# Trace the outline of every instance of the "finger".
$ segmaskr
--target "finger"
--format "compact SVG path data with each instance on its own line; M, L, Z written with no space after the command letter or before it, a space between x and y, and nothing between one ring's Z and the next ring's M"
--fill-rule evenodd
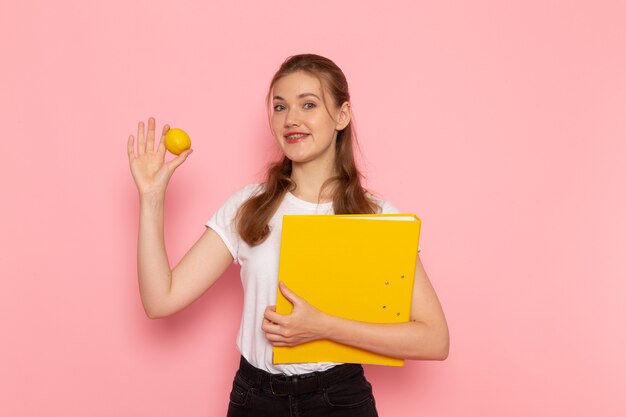
M127 145L127 149L128 153L129 161L131 161L135 158L134 143L134 139L133 135L130 135L128 141Z
M138 155L140 155L144 154L146 150L146 146L144 132L144 123L139 121L137 134L138 146Z
M286 346L288 342L287 340L283 340L280 336L274 335L266 335L266 338L272 345L277 346Z
M281 292L285 298L289 301L295 306L296 304L300 304L300 303L302 299L298 296L292 291L281 281L280 283L279 281L279 287Z
M267 320L264 320L262 325L262 329L268 339L276 340L283 337L280 326Z
M268 341L272 344L283 342L285 341L281 340L281 337L275 334L267 333L266 332L265 336Z
M279 334L273 333L266 333L265 336L268 341L274 346L292 346L294 341L290 339Z
M147 140L146 144L146 148L147 152L154 152L154 148L155 128L155 119L151 116L148 121Z
M266 318L264 318L262 324L262 330L267 333L275 333L278 328L278 326L273 322Z
M267 306L264 311L264 318L265 318L267 313L277 312L276 311L275 306Z
M157 150L157 154L160 156L165 157L166 148L165 147L165 137L167 133L170 128L170 126L166 124L163 128L159 144Z
M264 317L262 321L262 328L267 325L273 323L270 320Z
M278 325L282 324L284 320L284 316L269 309L266 309L264 314L264 318L269 321Z
M184 163L187 158L193 151L192 149L189 149L183 152L174 159L167 163L168 167L168 168L172 170L172 171L179 167L182 163Z

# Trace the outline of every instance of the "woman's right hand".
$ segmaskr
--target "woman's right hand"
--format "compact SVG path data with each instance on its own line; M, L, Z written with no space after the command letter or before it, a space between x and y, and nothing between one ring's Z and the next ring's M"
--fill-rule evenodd
M137 152L135 152L135 141L133 135L130 135L128 142L128 154L131 172L138 189L140 196L154 196L163 197L170 179L176 168L182 164L192 152L190 148L168 162L165 162L165 155L166 151L164 141L165 135L169 129L168 124L163 127L162 134L159 142L155 150L155 120L151 117L148 122L148 126L147 135L144 134L144 123L139 121L137 135Z

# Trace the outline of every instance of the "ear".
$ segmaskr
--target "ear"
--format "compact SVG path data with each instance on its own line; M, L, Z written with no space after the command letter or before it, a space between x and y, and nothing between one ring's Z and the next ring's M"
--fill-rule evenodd
M336 121L337 119L336 130L339 131L343 130L350 122L351 120L351 108L349 102L344 102L338 111Z

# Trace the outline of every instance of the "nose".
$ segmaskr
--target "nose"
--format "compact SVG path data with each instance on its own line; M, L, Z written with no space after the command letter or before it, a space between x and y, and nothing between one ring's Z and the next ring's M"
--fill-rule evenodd
M298 126L300 125L300 118L299 118L297 110L293 109L288 109L287 112L285 119L285 127L289 127Z

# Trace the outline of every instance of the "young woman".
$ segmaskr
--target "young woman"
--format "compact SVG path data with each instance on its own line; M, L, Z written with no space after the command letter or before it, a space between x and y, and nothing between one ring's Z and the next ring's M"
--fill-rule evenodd
M214 283L233 261L240 263L244 294L244 305L237 345L242 355L231 393L228 416L377 416L370 384L364 379L362 365L325 363L277 365L272 363L272 346L292 346L318 339L327 339L396 358L444 360L448 354L448 330L440 304L419 259L417 263L410 322L394 324L376 324L347 320L321 312L280 283L280 291L295 305L290 315L277 314L275 309L278 263L282 215L294 214L398 213L392 205L367 193L361 185L353 153L354 132L352 128L350 100L346 77L330 59L306 53L288 58L273 77L268 94L268 102L271 130L285 157L270 167L264 184L247 186L230 197L208 222L204 233L174 269L170 268L165 248L163 226L163 207L166 188L171 176L193 151L188 150L169 162L164 162L165 150L163 138L169 127L165 125L155 150L155 121L151 117L145 134L143 122L138 125L136 151L134 137L130 136L128 143L130 167L140 195L140 213L138 251L138 272L141 298L147 315L151 318L167 317L189 305Z

